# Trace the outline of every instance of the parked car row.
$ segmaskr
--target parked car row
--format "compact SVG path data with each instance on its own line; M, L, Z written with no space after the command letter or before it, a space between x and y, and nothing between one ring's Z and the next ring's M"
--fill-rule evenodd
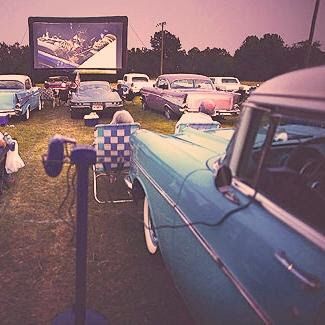
M159 76L154 83L144 74L130 73L124 75L123 81L119 82L117 92L112 91L109 82L101 81L73 82L66 76L59 76L49 77L45 82L55 93L68 92L70 100L70 110L72 118L96 111L97 113L109 111L113 112L123 106L123 99L132 99L136 94L141 96L143 110L151 109L164 114L167 119L177 119L186 111L197 111L202 100L207 99L213 101L216 107L213 117L217 119L227 116L239 115L240 94L234 92L216 91L211 79L202 75L188 74L167 74ZM1 114L16 115L29 119L31 110L42 109L39 88L33 87L29 76L7 75L1 77L0 83L1 99Z

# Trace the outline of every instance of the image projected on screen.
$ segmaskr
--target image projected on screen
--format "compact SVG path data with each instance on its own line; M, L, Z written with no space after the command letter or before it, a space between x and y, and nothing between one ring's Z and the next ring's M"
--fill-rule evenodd
M45 23L34 23L34 38L36 35L36 53L35 68L70 68L93 69L110 69L119 68L117 55L123 55L117 52L117 42L122 36L122 24L118 23Z

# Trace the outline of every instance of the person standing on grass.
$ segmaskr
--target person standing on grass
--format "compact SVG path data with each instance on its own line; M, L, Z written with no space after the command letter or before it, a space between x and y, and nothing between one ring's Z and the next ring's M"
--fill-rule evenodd
M45 105L48 104L51 106L49 107L55 108L55 100L53 91L50 87L48 83L45 83L43 88L41 88L41 92L40 95L42 108L44 108Z

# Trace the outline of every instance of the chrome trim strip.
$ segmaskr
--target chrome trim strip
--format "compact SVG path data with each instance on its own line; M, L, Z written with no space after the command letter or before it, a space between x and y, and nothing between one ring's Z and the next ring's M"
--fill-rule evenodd
M325 251L325 237L314 229L301 221L283 209L260 193L256 193L255 199L271 214L294 230L298 233L306 238L313 243L318 247L324 251ZM252 196L254 195L255 191L254 189L237 179L233 179L232 185L245 195Z
M273 324L270 318L262 308L255 300L244 286L236 277L224 263L216 251L212 248L199 231L196 226L192 225L189 218L186 215L167 194L163 190L146 171L137 161L133 160L133 162L142 173L153 186L168 203L170 205L173 207L181 219L203 247L207 251L211 258L215 261L217 265L224 273L228 277L235 287L241 294L250 306L255 312L262 321L266 324Z

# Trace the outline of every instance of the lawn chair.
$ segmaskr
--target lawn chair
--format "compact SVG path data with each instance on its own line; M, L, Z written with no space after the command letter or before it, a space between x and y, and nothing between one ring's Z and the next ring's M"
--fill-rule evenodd
M99 203L115 203L132 202L132 199L121 199L115 200L110 196L109 200L101 200L98 196L98 181L100 177L105 176L108 180L105 187L108 192L112 192L117 181L121 179L121 176L127 176L130 165L131 153L129 141L130 135L141 127L139 123L131 123L129 124L100 124L96 125L94 134L95 138L95 147L97 154L96 164L93 167L93 176L94 180L93 189L95 200Z
M185 128L190 127L198 130L207 131L215 130L219 128L220 128L220 123L216 121L212 121L214 122L204 123L183 123L178 125L176 131L176 133L178 133L182 132Z

